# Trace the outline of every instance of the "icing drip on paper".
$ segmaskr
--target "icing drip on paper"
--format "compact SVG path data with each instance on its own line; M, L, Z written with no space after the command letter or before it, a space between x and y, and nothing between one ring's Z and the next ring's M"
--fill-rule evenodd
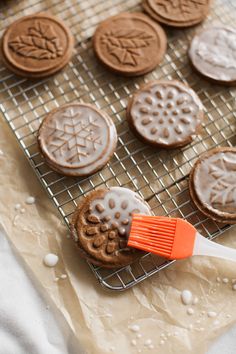
M192 303L192 294L190 290L183 290L181 294L181 299L184 305L188 305Z
M44 264L48 267L54 267L58 262L58 256L56 254L50 253L46 255L45 256L43 260Z

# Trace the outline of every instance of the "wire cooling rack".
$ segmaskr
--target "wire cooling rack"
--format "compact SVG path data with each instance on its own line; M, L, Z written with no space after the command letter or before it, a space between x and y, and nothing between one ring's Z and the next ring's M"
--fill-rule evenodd
M15 76L1 65L0 70L0 108L42 184L67 224L76 206L84 195L95 188L114 186L124 186L138 192L150 205L155 214L183 217L197 227L200 232L209 238L215 238L231 226L220 224L206 218L193 204L190 200L188 189L188 175L193 164L201 153L218 145L227 146L235 146L236 117L235 104L236 90L210 84L191 71L187 56L187 48L195 32L200 26L184 30L167 29L168 41L168 50L162 65L148 75L138 78L125 78L114 75L106 70L95 58L91 44L91 36L97 24L105 18L123 11L140 10L137 0L125 0L103 1L99 0L63 1L58 0L44 1L7 1L0 4L0 32L11 22L24 15L46 10L64 20L70 27L77 41L74 57L65 70L48 79L33 81ZM51 170L45 163L39 152L36 138L39 125L47 113L57 106L76 101L89 102L106 111L115 122L119 137L117 150L107 166L97 173L88 178L70 178L59 175ZM160 78L177 79L186 83L196 91L205 106L205 119L202 133L188 146L170 151L152 149L136 139L128 127L125 117L125 109L128 97L145 82ZM173 263L149 254L146 254L133 264L125 268L109 270L89 264L93 272L103 286L115 290L125 290ZM215 21L227 24L234 23L236 12L236 1L215 0L208 18L201 26L206 26Z

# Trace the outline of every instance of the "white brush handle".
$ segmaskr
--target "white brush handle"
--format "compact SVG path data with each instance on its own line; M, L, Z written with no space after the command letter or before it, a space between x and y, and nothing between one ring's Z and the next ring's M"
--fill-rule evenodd
M193 252L193 255L200 255L216 257L234 261L236 262L236 249L234 249L220 245L220 244L213 242L207 239L201 235L197 232L196 235Z

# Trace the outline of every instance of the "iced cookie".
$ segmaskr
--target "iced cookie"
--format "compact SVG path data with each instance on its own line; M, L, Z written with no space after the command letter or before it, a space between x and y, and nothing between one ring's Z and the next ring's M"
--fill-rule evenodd
M177 81L159 80L161 81L153 81L147 84L134 94L130 100L127 109L127 118L132 131L143 141L154 146L165 148L173 148L183 146L191 142L194 138L200 129L203 117L203 108L200 100L194 91L182 83Z
M191 43L189 51L189 57L194 68L205 77L220 84L231 85L236 84L236 29L232 27L221 26L219 27L210 27L195 35Z
M232 224L236 223L236 148L223 147L219 147L203 154L194 165L190 174L190 194L194 203L205 215L219 222L228 223Z
M99 25L94 35L93 40L94 49L97 56L105 66L115 72L128 76L135 76L144 74L154 69L161 61L165 53L167 40L163 29L152 21L146 16L140 13L125 13L112 17L106 20Z
M72 55L74 43L73 37L70 31L62 21L46 13L38 13L21 18L10 25L4 33L2 38L1 45L2 58L6 66L15 73L19 75L31 78L41 78L53 74L63 68L69 61Z
M131 263L140 255L140 251L127 247L127 242L130 230L132 213L138 213L151 215L151 211L149 205L136 193L128 189L120 187L113 187L111 188L92 191L77 208L72 218L71 226L71 230L73 238L80 250L82 256L95 265L103 266L109 268L125 266Z
M187 27L192 26L204 20L208 13L210 4L210 0L202 0L198 1L194 0L189 0L185 1L179 0L143 0L143 6L144 10L153 18L159 22L170 26L177 27Z
M109 116L104 112L100 111L91 105L79 103L81 104L71 104L63 106L52 111L48 115L43 121L39 129L38 140L40 149L50 167L61 174L72 176L85 176L90 175L102 168L106 164L116 148L117 140L117 135L115 125Z

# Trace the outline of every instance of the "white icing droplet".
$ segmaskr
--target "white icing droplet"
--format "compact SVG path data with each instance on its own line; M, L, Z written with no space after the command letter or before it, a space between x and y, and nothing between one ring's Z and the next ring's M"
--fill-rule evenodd
M181 299L184 305L189 305L192 301L192 295L191 291L187 290L183 290L181 294Z
M25 209L23 207L20 211L21 214L25 213Z
M218 316L217 315L217 313L213 311L208 311L207 316L211 318Z
M218 320L216 320L213 322L213 326L214 324L216 326L220 324L220 321Z
M58 256L56 254L50 253L46 255L45 256L43 260L44 264L48 267L54 267L58 262Z
M236 285L235 283L232 287L233 290L236 291Z
M138 339L142 337L142 334L140 333L136 333L136 336Z
M35 203L35 197L31 196L30 196L26 198L25 203L30 205Z
M65 274L63 274L59 277L62 279L66 279L67 277L67 275Z
M4 154L2 150L0 150L0 156L3 156Z
M194 298L192 303L194 304L192 305L196 305L199 301L198 297L196 297Z
M192 308L188 308L187 311L188 316L189 315L193 315L194 314L194 310Z
M148 346L152 344L152 340L151 339L148 339L144 342L144 346Z
M227 284L229 281L229 279L228 278L224 278L222 279L223 283Z
M166 342L163 340L161 340L160 343L162 345Z
M16 203L18 204L15 204L14 208L15 210L19 210L21 208L21 204L20 203Z
M217 282L221 282L221 278L219 277L217 277L216 280Z
M132 339L131 342L132 345L135 346L137 345L137 343L135 339Z
M57 282L59 279L59 277L56 277L54 280L54 282Z
M140 331L140 326L138 325L134 325L136 324L129 326L129 328L131 331L136 332Z

